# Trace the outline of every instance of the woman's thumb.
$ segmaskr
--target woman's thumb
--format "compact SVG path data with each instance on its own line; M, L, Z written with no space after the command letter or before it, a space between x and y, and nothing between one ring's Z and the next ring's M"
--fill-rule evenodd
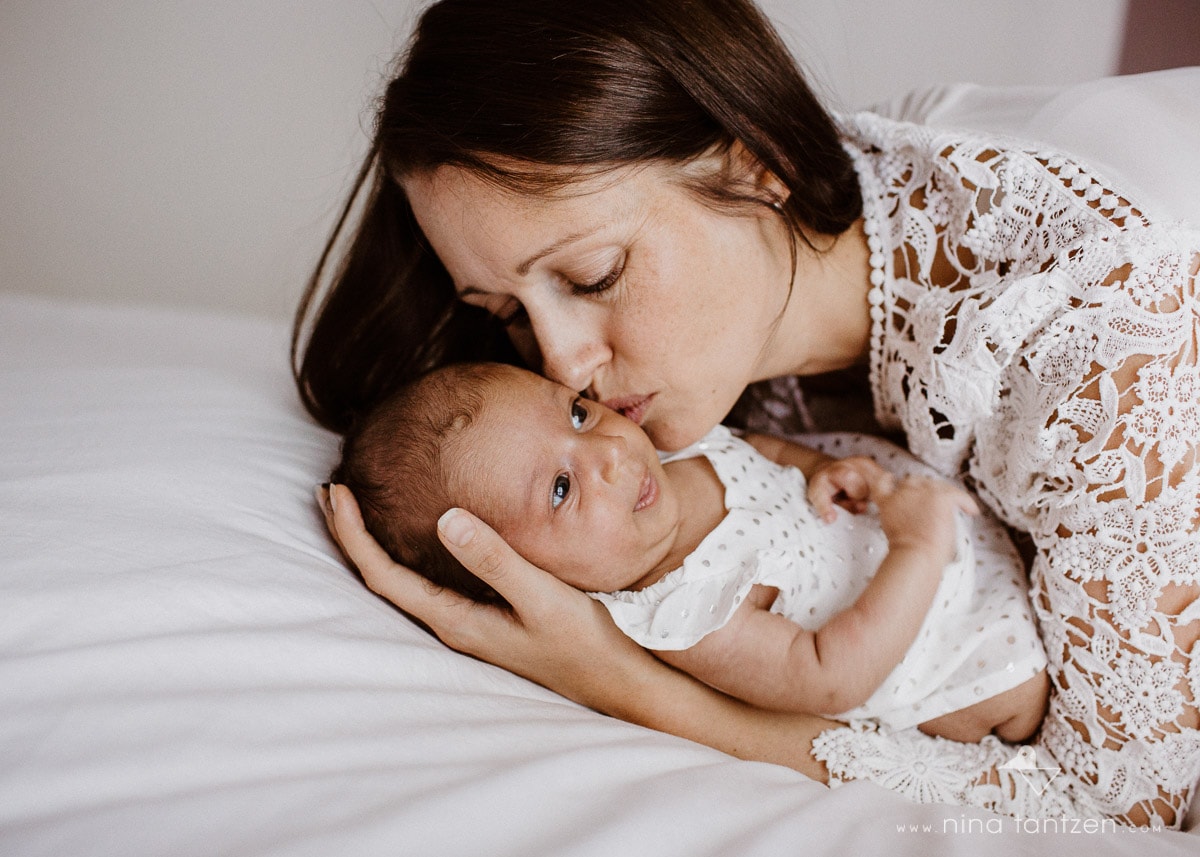
M524 562L501 537L485 523L466 510L459 508L451 508L438 520L438 532L445 546L464 567L509 600L510 593L504 590L512 588L510 572L515 563Z

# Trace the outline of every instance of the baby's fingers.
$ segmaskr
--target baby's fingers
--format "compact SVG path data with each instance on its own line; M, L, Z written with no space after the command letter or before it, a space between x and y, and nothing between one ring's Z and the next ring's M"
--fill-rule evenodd
M825 474L819 474L810 481L808 487L808 499L822 520L829 522L836 520L836 515L834 499L838 492L838 488L832 484Z
M818 513L825 521L830 522L836 519L835 507L840 506L856 514L865 511L871 492L868 472L863 472L855 459L844 459L826 466L816 472L809 481L808 498Z

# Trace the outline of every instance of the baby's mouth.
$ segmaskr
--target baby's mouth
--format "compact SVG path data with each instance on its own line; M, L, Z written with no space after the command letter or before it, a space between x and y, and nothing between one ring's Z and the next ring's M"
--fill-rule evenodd
M638 498L634 508L635 512L643 510L653 504L658 499L658 486L656 481L648 470L642 481Z

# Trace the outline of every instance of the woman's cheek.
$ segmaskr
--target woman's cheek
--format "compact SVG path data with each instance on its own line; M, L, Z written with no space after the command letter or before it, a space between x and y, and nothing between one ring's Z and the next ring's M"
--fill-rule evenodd
M531 328L527 326L519 326L513 325L506 330L510 342L525 365L532 370L540 373L542 365L541 352Z

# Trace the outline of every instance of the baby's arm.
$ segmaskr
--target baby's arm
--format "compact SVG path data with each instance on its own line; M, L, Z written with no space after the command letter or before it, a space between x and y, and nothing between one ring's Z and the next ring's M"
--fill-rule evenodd
M892 476L870 457L861 455L839 459L811 448L769 435L747 434L744 439L765 457L779 464L796 467L804 474L809 486L809 499L825 521L832 521L836 514L834 506L838 505L856 514L866 511L873 489L889 487L892 483Z
M808 479L822 466L838 459L817 450L775 436L755 433L746 433L743 438L748 443L760 454L777 463L797 467Z
M895 667L915 639L940 582L943 568L953 559L957 545L956 513L978 511L969 496L951 482L912 476L885 487L874 485L871 494L880 509L880 516L890 547L874 578L853 605L830 619L823 627L812 633L770 610L775 590L758 586L725 626L685 651L656 653L663 659L724 692L766 709L828 714L846 711L866 701Z

